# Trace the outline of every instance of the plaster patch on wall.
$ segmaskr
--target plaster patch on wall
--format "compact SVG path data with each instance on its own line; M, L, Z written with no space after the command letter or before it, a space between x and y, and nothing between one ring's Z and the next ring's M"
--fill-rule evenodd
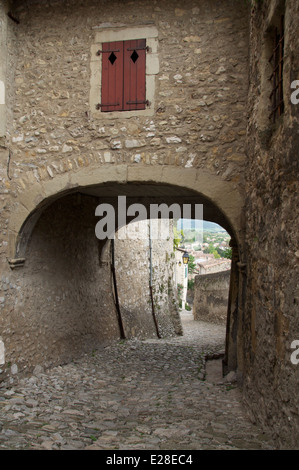
M4 82L0 80L0 105L4 105L5 103L5 87Z
M0 81L0 137L4 136L5 135L6 125L6 116L5 97L5 86L3 81L1 79Z
M6 364L5 363L5 347L1 337L0 338L0 365Z

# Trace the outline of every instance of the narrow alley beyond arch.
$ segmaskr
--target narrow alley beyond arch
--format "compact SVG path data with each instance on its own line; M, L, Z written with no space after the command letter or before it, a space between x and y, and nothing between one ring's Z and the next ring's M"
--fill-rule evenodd
M0 407L2 411L0 425L0 449L24 449L69 450L73 449L170 450L186 449L190 450L219 449L275 449L275 442L261 430L251 423L241 399L241 392L236 383L225 382L221 374L220 359L206 362L206 356L215 357L224 353L225 326L195 321L192 314L183 311L182 317L184 336L165 339L117 341L104 346L90 355L86 355L75 362L53 368L47 371L37 367L33 375L17 380L14 385L3 384L0 390ZM213 362L215 366L211 375L206 365Z

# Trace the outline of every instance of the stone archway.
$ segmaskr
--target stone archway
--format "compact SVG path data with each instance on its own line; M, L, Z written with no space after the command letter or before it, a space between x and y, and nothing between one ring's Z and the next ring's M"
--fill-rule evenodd
M216 209L214 216L233 233L242 253L243 250L243 229L244 219L243 214L244 202L243 195L234 183L226 181L205 170L196 169L183 169L179 167L165 166L148 166L106 165L108 166L84 167L79 170L67 172L45 180L33 182L32 176L28 173L27 182L25 176L22 180L22 184L17 189L18 195L16 199L9 223L9 255L11 259L19 257L24 251L24 245L40 215L47 206L59 198L76 191L87 190L92 194L92 189L102 184L151 183L166 185L173 185L193 191L203 196L206 202L210 202Z
M240 293L238 263L242 255L244 263L243 236L243 198L232 183L224 181L205 171L172 167L107 166L103 167L85 168L36 183L20 192L9 225L11 278L18 286L17 296L8 302L6 308L11 311L15 338L18 338L18 346L13 348L8 335L3 335L8 354L12 355L14 362L22 362L27 366L44 361L49 364L66 361L83 351L95 348L99 342L119 337L119 328L112 296L110 267L100 258L104 244L95 239L95 209L99 201L109 201L115 204L117 196L125 194L132 202L141 201L148 206L154 200L158 202L200 203L204 205L204 218L221 224L230 234L235 245L228 316L226 368L235 368L238 364L238 325ZM4 323L4 332L10 330Z

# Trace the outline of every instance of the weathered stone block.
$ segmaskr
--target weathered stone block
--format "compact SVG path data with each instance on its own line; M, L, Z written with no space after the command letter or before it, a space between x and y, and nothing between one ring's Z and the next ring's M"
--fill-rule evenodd
M230 270L221 272L195 276L194 296L193 313L195 320L208 321L225 324L226 322L228 306L228 301L230 277Z

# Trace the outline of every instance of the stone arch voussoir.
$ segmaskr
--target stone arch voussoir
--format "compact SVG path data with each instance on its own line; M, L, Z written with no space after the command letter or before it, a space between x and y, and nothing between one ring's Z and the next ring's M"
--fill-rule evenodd
M32 182L23 188L19 189L14 205L14 209L9 221L9 256L12 263L17 262L25 256L27 242L36 223L44 209L55 200L68 194L90 186L111 183L121 184L130 183L147 183L166 184L183 187L197 192L211 201L224 215L232 228L237 243L241 247L243 236L243 215L244 199L235 183L225 181L219 176L204 170L171 166L150 166L140 165L132 166L122 164L118 165L111 165L82 167L76 171L58 174L51 178L40 181Z

